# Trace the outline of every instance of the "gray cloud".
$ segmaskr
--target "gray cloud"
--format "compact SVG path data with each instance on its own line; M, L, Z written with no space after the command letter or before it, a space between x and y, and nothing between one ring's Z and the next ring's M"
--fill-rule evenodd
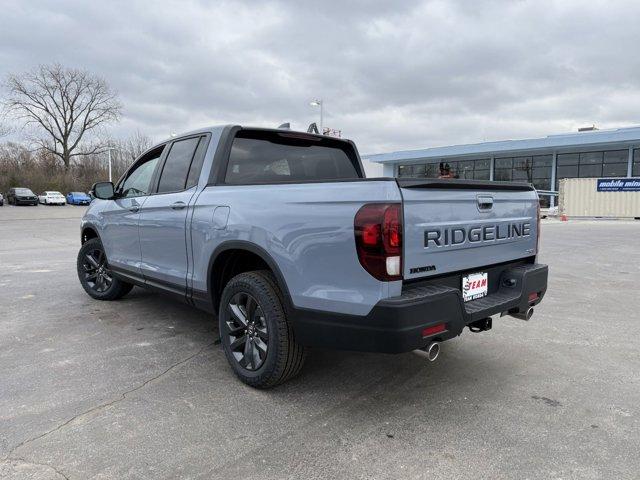
M158 139L203 125L234 122L272 126L288 120L299 130L318 118L318 112L307 104L314 96L325 99L325 125L340 129L366 152L532 136L565 131L593 122L605 127L640 123L640 57L634 53L640 34L636 25L640 7L636 1L423 1L392 2L380 1L275 1L271 2L207 1L111 2L4 0L0 36L0 74L31 69L39 63L58 62L96 72L105 77L120 94L126 110L122 123L112 128L117 136L138 129Z

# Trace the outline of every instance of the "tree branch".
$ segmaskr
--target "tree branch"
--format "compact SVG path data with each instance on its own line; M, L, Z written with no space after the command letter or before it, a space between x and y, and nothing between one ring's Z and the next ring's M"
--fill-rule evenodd
M48 138L48 143L53 144L53 148L49 146L43 149L60 157L68 169L72 158L97 153L96 147L81 148L87 137L98 126L118 120L122 107L117 98L104 80L85 71L65 68L58 64L40 66L37 70L19 75L9 75L6 82L9 92L9 96L5 103L16 117L23 120L25 124L33 124L41 128Z

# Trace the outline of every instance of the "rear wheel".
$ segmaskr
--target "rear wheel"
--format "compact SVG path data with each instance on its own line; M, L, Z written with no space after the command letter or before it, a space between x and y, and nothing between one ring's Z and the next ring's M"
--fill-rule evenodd
M81 284L84 289L92 298L102 300L114 300L120 298L128 293L134 286L114 277L109 267L103 246L98 238L93 238L83 244L78 254L77 263L77 270L79 279Z
M226 357L235 373L244 383L257 388L270 388L286 381L299 373L304 362L305 353L303 347L296 343L291 326L286 317L281 293L270 271L255 271L240 274L231 279L224 289L221 300L219 315L219 330Z

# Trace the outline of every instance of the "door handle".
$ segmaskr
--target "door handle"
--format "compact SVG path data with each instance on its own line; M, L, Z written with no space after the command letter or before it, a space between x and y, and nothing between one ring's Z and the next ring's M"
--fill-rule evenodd
M186 205L185 203L181 201L178 201L170 205L171 208L175 210L180 210L186 207Z
M489 196L478 196L477 199L478 206L479 210L489 210L493 207L493 203L494 203L493 197Z

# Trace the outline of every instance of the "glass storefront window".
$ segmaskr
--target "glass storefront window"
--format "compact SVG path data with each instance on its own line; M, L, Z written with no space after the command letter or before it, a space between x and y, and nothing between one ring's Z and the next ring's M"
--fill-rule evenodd
M439 166L440 165L431 163L426 165L425 176L427 178L437 178L439 174Z
M533 183L534 187L539 190L551 190L550 179L537 179L533 181Z
M514 161L513 165L514 169L527 170L531 168L533 164L533 160L532 157L517 157L513 159Z
M490 159L482 159L480 160L476 160L475 163L475 170L488 170L490 167Z
M413 168L413 176L425 176L426 169L426 165L422 164L423 165L414 165Z
M488 169L486 170L475 170L474 175L474 179L479 180L489 180L490 178L490 170Z
M404 165L400 165L398 168L398 176L400 177L404 177L411 176L413 171L413 167L412 166Z
M603 154L602 152L589 152L587 153L581 153L579 157L579 163L582 167L582 165L589 165L602 164Z
M496 169L501 168L512 168L512 158L496 158L494 161Z
M398 177L439 178L481 179L489 179L489 173L490 159L468 160L453 160L430 160L425 164L418 164L400 165L398 168Z
M640 149L635 149L634 151L633 162L632 175L635 176L639 176L640 178Z
M521 181L528 182L532 179L530 179L529 171L525 169L514 168L513 171L512 177L514 181Z
M541 156L535 156L533 157L534 163L534 167L551 167L552 165L553 159L552 155L543 155Z
M557 169L557 177L559 178L563 178L578 177L578 166L576 165L574 166L558 166Z
M550 178L551 174L551 170L549 166L544 166L540 167L536 165L533 169L533 177L534 179L539 178Z
M495 158L495 169L494 180L499 181L513 181L533 183L534 179L546 180L551 178L552 155L543 155L541 156L523 156L511 158Z
M628 154L629 156L628 150L618 150L614 151L604 151L604 164L618 163L622 163L627 164L628 162Z
M602 163L594 164L583 164L581 163L579 167L579 177L583 178L596 177L602 177Z
M508 181L512 180L512 169L510 168L508 169L496 169L494 175L494 179L497 181Z
M557 166L572 165L577 165L579 162L579 155L577 154L558 154L557 157Z
M627 173L627 162L623 163L606 164L603 166L603 170L602 177L626 177Z
M533 183L538 189L558 189L560 178L626 177L629 152L627 148L615 150L557 154L556 186L550 184L553 155L543 155L494 158L494 181L512 181ZM490 158L468 160L452 158L446 160L430 159L421 164L409 164L399 166L399 176L408 176L432 178L453 178L486 180L490 179ZM640 148L634 150L632 174L640 177Z
M574 178L578 177L578 165L565 165L561 166L559 164L556 171L556 184L555 189L558 190L559 188L559 180L565 178Z
M627 175L628 154L628 150L619 149L606 151L562 154L558 154L557 159L557 179L578 177L583 178L612 177L623 177ZM556 183L556 190L559 185L559 180ZM638 168L638 174L640 174L640 168Z
M604 151L603 168L602 177L623 177L627 175L628 156L629 154L628 150L618 150L614 151Z

